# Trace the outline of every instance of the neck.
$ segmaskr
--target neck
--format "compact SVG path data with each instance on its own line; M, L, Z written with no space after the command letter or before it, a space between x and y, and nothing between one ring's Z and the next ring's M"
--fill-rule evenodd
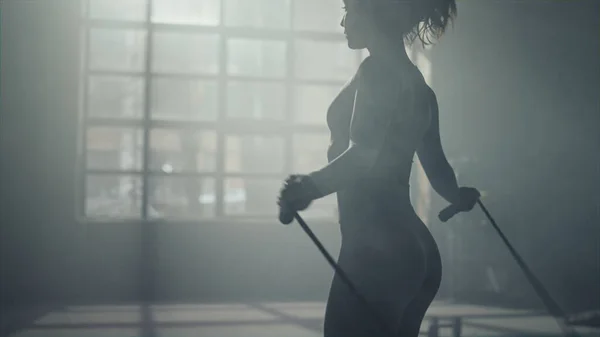
M399 63L402 65L413 65L413 64L408 55L405 47L403 43L394 43L388 40L384 39L377 39L377 41L373 41L367 48L370 55L376 58L386 59L387 60L394 63Z

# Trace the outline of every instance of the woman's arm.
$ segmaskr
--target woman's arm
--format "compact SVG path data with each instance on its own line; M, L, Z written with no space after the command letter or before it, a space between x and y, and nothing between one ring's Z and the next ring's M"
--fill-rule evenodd
M433 189L441 196L450 203L457 203L459 200L459 188L455 174L447 159L442 147L439 128L439 112L437 99L433 90L429 89L430 99L431 123L421 145L417 151L418 157L431 184Z

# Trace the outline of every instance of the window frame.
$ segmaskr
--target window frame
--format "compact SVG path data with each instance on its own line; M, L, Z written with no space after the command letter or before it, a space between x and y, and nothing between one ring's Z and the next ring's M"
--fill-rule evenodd
M342 33L295 30L294 21L294 2L303 0L291 0L288 14L290 24L285 28L267 28L231 27L226 24L226 0L219 0L219 24L215 26L152 22L153 1L146 0L144 21L126 21L90 18L90 0L82 0L82 49L79 138L77 170L78 174L78 218L88 221L93 220L116 222L129 219L125 217L91 216L86 213L87 195L86 179L90 175L117 175L141 177L141 208L139 216L133 220L149 221L153 220L188 221L166 216L155 218L149 216L149 184L152 178L161 175L176 177L211 177L215 179L215 205L214 216L206 217L202 216L189 219L196 221L245 218L254 219L272 218L274 214L248 214L232 215L225 214L225 180L229 178L263 178L282 179L293 170L294 156L293 140L295 135L330 134L323 119L323 125L303 124L294 121L295 105L294 97L296 85L333 85L341 87L345 81L299 79L295 72L295 42L303 40L323 42L346 42ZM214 172L163 173L151 170L150 161L151 150L150 135L155 128L185 129L216 132L216 168ZM153 119L151 115L152 94L152 79L165 77L198 80L210 79L217 83L217 114L215 121L170 121ZM162 73L153 72L152 65L154 54L153 38L157 32L175 32L198 34L216 34L219 38L219 56L218 73L210 75ZM108 170L87 168L87 134L90 127L140 127L143 133L142 166L140 170ZM89 61L91 53L91 31L96 28L106 28L119 30L138 29L145 33L144 67L142 72L91 70ZM228 135L239 135L244 133L281 135L284 143L284 168L282 173L259 174L246 172L230 173L226 171L225 159L226 139ZM141 78L143 82L142 118L134 119L89 116L89 84L90 76L115 75ZM228 85L230 81L272 82L281 83L285 88L285 109L282 121L228 119ZM284 41L286 48L286 76L276 79L258 76L232 76L227 73L227 62L229 54L228 41L238 38ZM364 57L364 51L354 52L356 68Z

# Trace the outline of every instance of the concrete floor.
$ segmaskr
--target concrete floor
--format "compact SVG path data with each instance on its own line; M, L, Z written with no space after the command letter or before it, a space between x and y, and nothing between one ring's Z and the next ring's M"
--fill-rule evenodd
M321 333L325 304L316 302L303 302L299 303L264 303L185 305L152 305L68 307L42 314L27 327L8 335L13 337L184 337L319 337ZM560 336L560 330L552 318L545 315L524 311L436 302L430 309L422 328L422 334L426 334L432 317L445 317L462 316L463 320L462 337L501 336ZM586 336L600 336L600 330L579 330ZM452 329L440 329L440 337L452 336Z

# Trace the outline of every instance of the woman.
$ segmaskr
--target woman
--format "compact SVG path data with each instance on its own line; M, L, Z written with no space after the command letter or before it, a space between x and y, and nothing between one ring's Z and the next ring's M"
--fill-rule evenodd
M386 321L386 328L372 315L336 274L333 279L326 309L324 332L325 337L355 337L389 336L389 330L393 330L393 336L416 337L425 313L437 293L441 278L441 262L437 245L427 228L413 210L409 196L409 179L413 156L417 153L433 188L446 200L464 210L472 209L480 194L474 188L459 188L454 173L443 152L440 140L436 96L406 53L404 41L411 43L417 39L426 45L441 35L456 12L455 0L345 0L345 13L342 23L350 49L368 49L369 55L361 64L356 74L333 101L327 113L327 120L331 135L331 143L328 151L329 165L307 175L293 175L287 179L279 197L279 204L287 214L308 208L311 201L333 193L337 193L342 242L338 263L361 293Z

